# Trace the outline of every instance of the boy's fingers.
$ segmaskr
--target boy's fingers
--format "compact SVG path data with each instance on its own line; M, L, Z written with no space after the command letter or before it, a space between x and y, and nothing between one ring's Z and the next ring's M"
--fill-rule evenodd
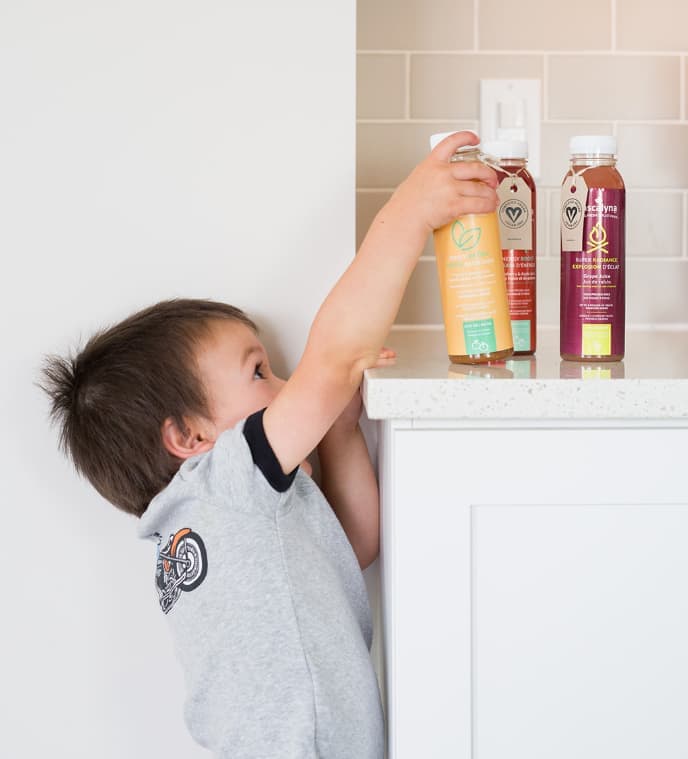
M455 215L460 216L470 213L474 214L491 213L495 211L497 204L497 198L489 198L475 197L468 199L464 196L458 210Z
M386 366L395 361L397 355L395 350L383 346L380 350L375 366L378 367Z
M461 197L479 198L483 198L496 201L497 199L496 190L481 182L467 181L458 181L452 188L453 192Z
M455 152L460 148L469 145L477 145L480 141L479 137L473 132L469 130L465 130L450 134L443 140L432 150L430 155L442 161L448 161Z
M451 165L451 175L458 180L471 180L485 183L491 187L496 188L498 184L498 180L496 172L486 165L479 162L457 162Z

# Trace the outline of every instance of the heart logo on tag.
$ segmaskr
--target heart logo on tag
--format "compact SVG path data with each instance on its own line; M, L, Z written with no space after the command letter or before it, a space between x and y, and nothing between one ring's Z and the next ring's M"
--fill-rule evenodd
M521 229L527 224L530 217L530 212L528 207L520 200L516 198L513 198L500 204L499 209L499 219L501 224L507 229L511 231Z
M566 207L565 212L568 219L571 224L573 224L576 217L578 213L578 207L571 205Z

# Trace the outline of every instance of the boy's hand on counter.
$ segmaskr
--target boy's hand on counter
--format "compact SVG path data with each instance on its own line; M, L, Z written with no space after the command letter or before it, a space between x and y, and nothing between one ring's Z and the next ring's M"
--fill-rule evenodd
M362 399L359 387L345 408L330 429L329 434L351 433L356 430L362 411ZM375 367L382 367L392 365L396 358L396 351L390 348L383 347L380 351Z
M478 144L480 139L473 132L463 131L448 136L434 148L424 161L419 164L398 188L388 203L389 210L395 213L398 220L417 221L424 225L426 234L463 215L474 213L488 213L494 211L497 205L496 189L498 182L496 172L479 162L449 162L458 148Z
M380 351L377 361L373 368L388 366L394 363L397 355L396 351L394 349L383 346Z

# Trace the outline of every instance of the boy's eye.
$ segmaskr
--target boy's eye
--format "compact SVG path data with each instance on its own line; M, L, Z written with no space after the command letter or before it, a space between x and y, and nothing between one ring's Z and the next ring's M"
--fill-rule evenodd
M265 378L263 372L263 363L261 362L256 364L254 371L254 378L258 378L263 379Z

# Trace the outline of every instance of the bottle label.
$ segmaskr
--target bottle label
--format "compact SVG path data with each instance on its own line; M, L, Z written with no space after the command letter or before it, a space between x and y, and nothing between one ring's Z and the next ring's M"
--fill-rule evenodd
M531 250L502 250L514 344L514 351L519 352L527 352L535 349L536 295L536 261L535 252Z
M478 355L497 352L497 341L494 322L494 318L463 321L463 325L464 341L470 355Z
M625 190L592 187L588 189L582 208L580 230L575 233L580 236L580 247L574 248L571 242L565 244L562 220L561 287L561 352L577 356L606 356L623 354L625 333ZM565 183L563 195L567 192ZM579 195L580 185L575 194Z
M435 231L434 240L448 351L451 356L479 356L512 349L513 344L497 218L495 213L465 216Z
M533 246L532 234L533 194L525 181L519 176L511 176L507 175L500 183L497 189L499 204L498 211L501 245L503 249L532 250Z
M567 177L563 184L561 196L561 249L566 252L573 251L580 251L583 247L584 221L586 213L586 204L588 196L588 187L582 175L573 175Z
M514 350L518 352L525 352L530 351L532 347L531 342L531 329L532 321L529 319L512 319L511 324L514 343Z

